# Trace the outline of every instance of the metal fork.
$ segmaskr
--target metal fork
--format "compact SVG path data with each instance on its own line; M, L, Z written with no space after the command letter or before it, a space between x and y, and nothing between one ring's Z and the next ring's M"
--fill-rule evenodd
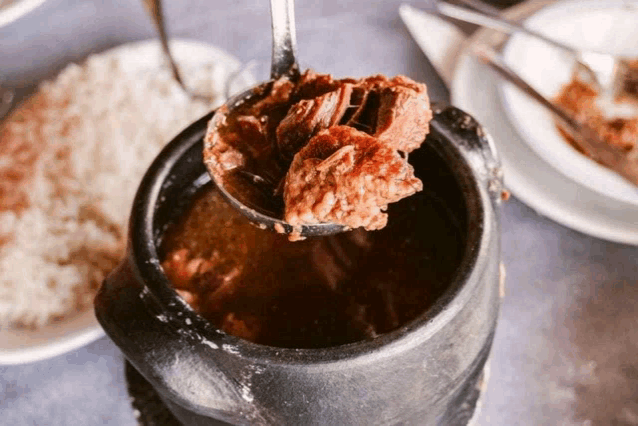
M505 32L511 33L519 31L543 41L566 52L574 59L576 66L575 71L588 82L593 84L602 92L610 93L614 96L618 96L623 92L625 79L629 69L628 61L609 54L577 49L566 45L542 34L499 16L499 10L478 0L458 0L466 5L472 7L476 10L441 2L437 3L437 9L440 14L448 17Z

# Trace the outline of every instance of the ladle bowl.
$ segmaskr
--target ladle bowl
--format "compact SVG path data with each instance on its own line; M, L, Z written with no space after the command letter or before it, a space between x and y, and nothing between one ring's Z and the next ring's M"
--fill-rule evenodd
M258 210L242 202L238 196L226 186L223 179L218 178L216 174L210 171L215 167L209 163L214 162L214 158L208 158L204 154L204 163L207 167L211 178L222 196L236 209L249 219L252 223L261 228L284 234L295 234L303 237L316 236L326 236L335 234L348 230L345 226L332 223L323 223L317 224L296 226L294 227L282 219L275 216L267 214L262 208ZM271 80L249 89L229 99L221 108L231 111L235 108L249 101L254 97L262 93L267 93L269 86L275 81ZM223 114L215 114L208 125L209 129L217 125L228 113ZM206 139L204 141L204 152L211 148ZM254 179L259 179L259 176L253 175L249 176Z
M294 0L271 0L272 32L273 43L271 71L271 80L249 89L231 98L220 109L226 114L217 114L212 118L209 128L216 128L225 115L229 115L237 108L258 94L267 93L266 88L281 77L287 77L294 81L299 75L299 67L296 57L296 37L294 17ZM268 214L264 211L258 211L243 203L225 184L224 180L213 171L215 159L205 157L204 161L215 184L222 195L230 204L244 215L252 222L261 228L287 234L295 234L300 237L332 235L349 229L342 225L331 223L324 223L296 226L294 227L282 219ZM205 151L211 148L205 141ZM255 180L259 179L258 175Z

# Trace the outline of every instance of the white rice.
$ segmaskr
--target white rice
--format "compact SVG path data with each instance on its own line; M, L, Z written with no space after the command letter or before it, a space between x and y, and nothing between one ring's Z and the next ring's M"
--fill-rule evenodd
M144 51L136 52L133 46L124 55L107 53L91 56L81 65L70 64L52 81L41 84L36 94L0 125L0 328L7 326L37 327L87 308L91 305L95 292L105 276L117 263L123 254L127 221L133 198L141 177L155 156L168 141L186 126L223 102L224 84L236 63L185 64L181 71L195 90L216 95L211 103L190 99L172 79L167 67L162 66L158 48L149 59L147 46L136 44ZM130 59L137 57L142 61L132 65Z

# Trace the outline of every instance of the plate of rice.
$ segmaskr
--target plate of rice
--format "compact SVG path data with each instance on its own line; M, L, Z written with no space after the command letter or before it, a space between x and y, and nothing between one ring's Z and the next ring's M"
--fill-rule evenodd
M196 92L210 94L212 100L191 99L172 78L158 42L153 40L125 44L90 57L78 64L70 64L52 80L40 84L36 92L0 123L0 365L33 362L71 351L104 335L93 314L93 298L103 279L117 264L125 251L128 216L136 189L146 169L165 144L188 125L224 102L227 82L232 81L230 92L236 92L254 84L254 79L245 73L234 75L240 64L235 58L217 48L194 41L172 40L171 47L187 85Z

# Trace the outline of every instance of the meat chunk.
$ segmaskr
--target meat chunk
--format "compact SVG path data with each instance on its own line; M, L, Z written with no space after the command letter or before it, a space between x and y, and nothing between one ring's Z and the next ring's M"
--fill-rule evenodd
M596 100L598 93L594 88L578 79L573 79L569 84L565 86L554 101L569 112L576 120L582 124L588 124L595 123L595 125L601 124L604 119L602 113L596 105Z
M265 214L287 220L292 226L331 221L353 227L363 226L368 229L380 229L385 225L387 204L416 192L422 186L405 160L406 154L416 149L424 142L432 116L426 86L403 76L391 78L380 75L357 79L338 79L308 70L293 82L285 77L274 82L229 115L227 110L220 109L205 138L204 161L211 175L244 204ZM325 138L334 139L328 150L320 155L310 154L318 151L316 144L325 144ZM289 237L294 239L300 236L298 228ZM319 134L324 134L314 144L310 142ZM367 193L357 193L363 187ZM387 159L385 166L379 158ZM334 127L341 128L325 132Z
M245 158L237 148L238 143L241 139L241 134L222 135L218 128L209 127L205 137L205 146L203 154L204 162L207 166L211 174L220 178L228 171L243 166L245 162ZM226 125L228 112L227 108L223 107L218 110L217 114L222 116L221 124L219 127Z
M346 124L350 125L374 136L378 137L381 142L389 144L404 152L410 152L419 147L424 140L429 131L429 123L432 117L426 86L403 76L398 76L391 79L381 75L377 75L360 80L356 87L365 93L361 96L360 105Z
M263 122L258 118L254 116L249 116L246 115L237 117L237 122L240 127L243 137L250 139L265 139L266 135L265 120ZM264 117L266 120L267 118L265 115Z
M604 127L599 130L599 134L603 140L607 141L611 145L622 149L629 152L637 146L638 146L638 118L617 118L606 122Z
M363 227L368 230L381 229L387 224L386 208L388 204L409 196L422 189L422 182L414 176L414 170L402 156L392 147L365 133L348 126L335 126L317 133L295 156L286 178L284 190L285 210L285 220L293 226L298 225L329 222L341 224L352 228Z
M425 92L418 92L403 86L385 88L381 90L375 131L374 135L382 142L406 153L413 151L421 145L429 131L429 123L432 118L432 113L430 109L429 100Z
M267 155L270 150L266 127L268 116L257 117L249 115L241 115L235 118L235 132L222 133L218 130L207 132L205 137L207 145L204 150L204 161L212 172L219 178L227 172L244 167L251 158ZM233 119L225 117L222 126L226 125L226 121ZM223 110L218 114L224 114Z
M162 267L166 275L171 281L175 287L178 294L190 305L195 309L199 308L201 302L199 297L200 291L198 278L208 273L214 264L209 260L198 257L192 258L189 249L178 249L169 254L162 263Z
M332 91L312 99L302 100L292 106L286 116L277 127L277 142L279 150L285 157L292 158L297 151L315 134L319 131L338 124L349 106L352 92L352 84L344 83Z
M355 85L352 90L349 105L340 122L340 124L351 126L353 126L353 123L357 121L358 116L361 112L362 107L366 102L368 94L368 91L362 87Z
M268 95L264 97L253 105L252 110L257 114L263 114L269 109L285 103L289 101L295 87L295 85L286 77L282 77L273 82Z
M188 249L180 249L170 254L163 263L162 266L166 274L176 287L182 289L188 289L193 278L206 272L211 269L212 265L209 261L201 258L191 258Z
M261 324L258 318L253 315L244 313L243 315L231 312L224 316L223 322L220 328L227 333L250 341L254 341L258 338L261 328Z
M345 83L355 84L357 80L351 79L347 79L335 80L330 74L319 74L311 70L307 70L301 75L294 92L293 98L300 100L315 98L338 89L340 87Z
M243 146L244 149L249 151L251 157L257 157L270 150L267 134L267 128L268 116L263 116L259 117L251 116L246 115L237 117L237 123L239 130L240 137L247 142Z

